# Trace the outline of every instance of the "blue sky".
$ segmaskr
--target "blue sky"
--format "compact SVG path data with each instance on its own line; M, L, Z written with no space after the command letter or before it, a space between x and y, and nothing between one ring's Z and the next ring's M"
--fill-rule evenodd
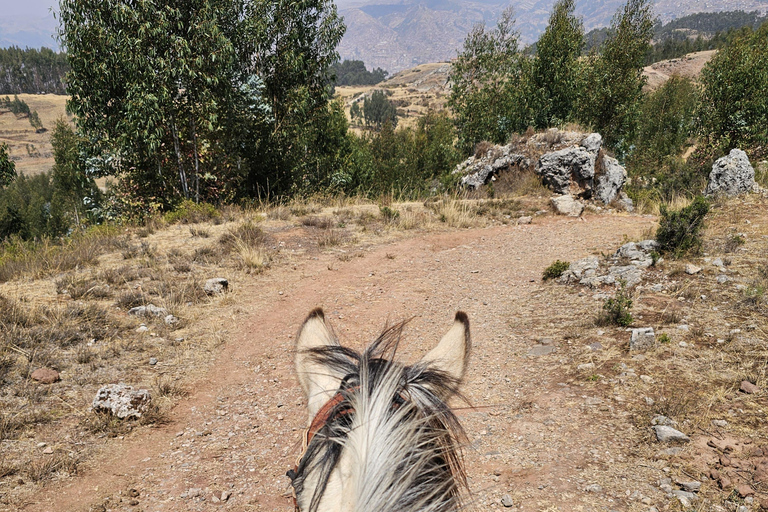
M23 17L28 17L43 18L47 16L51 7L56 6L58 9L58 1L50 0L0 0L0 18Z

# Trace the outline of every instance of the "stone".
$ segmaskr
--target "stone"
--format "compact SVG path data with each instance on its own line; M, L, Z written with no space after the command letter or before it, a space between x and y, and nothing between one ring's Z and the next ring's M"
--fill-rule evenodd
M593 351L599 351L603 349L603 345L599 342L595 342L591 344L590 343L589 348Z
M655 347L655 334L652 327L648 327L646 328L636 328L631 330L630 345L630 350L645 350Z
M52 384L60 380L60 374L58 371L48 368L38 368L31 373L30 378L34 380L43 384Z
M524 155L511 153L511 145L506 146L493 146L483 155L478 157L472 156L457 165L451 174L461 175L460 181L461 185L472 190L475 190L493 180L498 173L513 166L527 167L530 164Z
M168 315L168 312L166 308L158 307L151 303L144 306L140 306L132 308L128 312L129 315L140 316L145 316L164 317Z
M683 433L669 426L663 425L656 425L652 427L659 442L670 444L681 444L690 442L690 438Z
M226 502L231 496L231 491L223 491L221 494L221 498L220 498L222 502Z
M558 281L565 284L574 282L578 282L587 274L591 273L594 275L595 270L599 267L599 259L595 256L591 256L571 263L569 267L561 276Z
M587 199L591 198L594 178L594 161L588 151L582 147L570 147L561 150L544 154L540 159L536 167L536 174L540 176L544 185L559 194L566 194L573 192L582 197Z
M167 314L164 319L164 323L167 325L174 325L178 323L179 319L173 315L171 314Z
M614 158L604 155L602 159L602 163L600 171L595 180L595 188L594 195L595 199L607 205L614 201L619 195L621 189L626 181L627 176L627 172L623 166Z
M595 364L593 363L583 363L585 364L580 364L577 366L577 370L580 371L587 371L594 370L595 368Z
M664 425L673 427L677 425L676 421L663 415L656 415L651 421L651 425Z
M686 264L685 269L686 274L690 275L694 275L699 273L700 271L701 273L702 268L692 264Z
M741 391L748 394L754 394L759 392L760 388L754 384L749 381L745 380L741 382L740 387L740 391Z
M584 209L584 205L576 200L570 195L566 193L566 195L557 196L551 199L551 203L553 208L557 214L576 217L580 216Z
M506 494L502 496L501 500L501 504L506 508L512 507L514 504L512 498L509 494Z
M691 507L692 503L696 500L696 495L690 492L679 490L673 490L671 494L673 494L680 502L682 506L686 508Z
M153 366L157 364L158 363L158 359L154 357L150 357L149 360L149 364Z
M618 284L620 280L625 281L628 288L632 288L642 281L643 274L643 270L634 265L628 265L624 266L611 266L609 269L609 275L604 277L611 279L605 279L603 280L605 284Z
M619 206L625 210L625 211L630 213L634 211L634 204L631 198L629 198L627 194L623 191L621 191L618 198L617 202Z
M517 223L520 225L532 224L532 217L530 216L523 216L518 218Z
M718 268L722 268L724 267L724 263L722 259L720 258L716 258L712 261L712 265L718 267Z
M755 491L750 485L746 484L738 484L735 488L739 495L743 498L749 497L754 495Z
M149 390L143 389L134 390L133 387L121 384L110 384L99 389L92 403L92 409L96 412L108 412L121 419L132 418L140 418L147 409L151 401L151 396Z
M713 426L721 428L727 427L728 423L726 420L721 420L717 419L716 420L712 420L712 422Z
M719 159L713 164L706 189L705 194L709 196L723 195L728 196L734 196L744 194L753 191L755 184L755 172L745 152L738 149L732 149L730 154Z
M592 155L596 158L602 146L602 136L598 133L591 133L586 136L582 141L580 145L582 147L591 155Z
M678 485L680 485L683 490L694 493L699 491L701 487L701 482L697 481L677 481Z
M204 285L203 288L206 294L211 295L215 295L224 293L228 291L229 287L228 281L227 279L218 277L219 278L212 278L207 280Z
M731 279L727 276L722 274L717 276L716 280L719 284L723 284L728 282Z
M532 356L541 356L550 354L556 351L556 347L551 345L536 345L529 350L528 354Z
M53 454L54 452L53 448L49 446L50 447L46 447L42 452L44 454Z
M597 484L591 484L586 486L584 490L587 492L594 493L599 493L603 490L601 486Z

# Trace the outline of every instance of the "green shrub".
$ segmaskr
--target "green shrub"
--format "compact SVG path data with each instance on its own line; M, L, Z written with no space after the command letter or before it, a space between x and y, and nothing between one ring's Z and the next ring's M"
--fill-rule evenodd
M606 299L603 305L603 315L602 320L606 323L614 324L619 326L626 327L632 323L633 318L630 312L633 302L626 286L626 281L620 280L620 287L617 291L615 297Z
M543 273L542 279L546 281L546 280L559 278L570 266L570 262L557 260L546 268Z
M206 203L196 203L191 200L184 200L178 207L164 216L164 220L170 224L176 223L189 224L204 222L218 218L220 214L213 205Z
M702 196L698 196L690 205L678 211L668 211L666 207L662 206L660 223L656 235L656 239L659 244L659 251L663 254L670 254L675 257L679 257L687 253L695 253L700 250L702 241L700 232L704 224L704 218L708 212L710 207L708 200Z

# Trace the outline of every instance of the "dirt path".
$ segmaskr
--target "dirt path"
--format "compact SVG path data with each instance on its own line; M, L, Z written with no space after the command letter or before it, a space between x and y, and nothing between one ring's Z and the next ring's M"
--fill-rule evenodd
M475 408L458 410L470 441L465 456L476 509L495 508L505 493L523 510L635 510L620 500L632 493L652 493L642 486L652 476L624 466L628 441L638 435L623 417L567 375L571 345L597 335L588 318L600 308L593 296L540 281L542 269L556 259L570 260L615 249L625 237L636 240L655 223L647 217L604 215L581 220L553 218L535 224L417 235L413 238L369 248L361 256L342 263L335 254L326 253L274 269L245 283L234 283L247 306L240 314L218 319L228 338L210 373L172 412L172 424L113 443L107 454L89 464L78 477L61 486L49 486L24 511L106 510L163 511L200 510L292 510L285 473L297 456L299 433L305 419L304 403L293 373L293 336L305 315L314 307L322 306L342 341L358 347L375 336L386 322L414 316L401 357L409 361L422 355L449 326L454 312L460 308L470 315L474 348L464 393ZM540 338L550 338L555 352L541 356L529 355L529 350ZM615 486L601 493L584 492L586 485Z

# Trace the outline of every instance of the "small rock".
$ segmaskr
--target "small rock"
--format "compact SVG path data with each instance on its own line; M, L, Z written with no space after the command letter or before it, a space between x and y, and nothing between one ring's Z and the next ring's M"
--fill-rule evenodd
M550 354L556 351L556 347L551 345L537 345L529 349L528 354L532 356L542 356Z
M580 364L577 366L577 370L582 371L587 371L592 370L596 367L594 363L583 363L585 364Z
M531 224L532 222L532 217L530 216L523 216L518 218L517 223L520 225L524 225Z
M594 493L598 493L602 492L602 488L600 485L596 484L591 484L587 486L583 489L587 492Z
M683 507L690 507L696 499L696 495L690 492L678 490L673 490L671 494L677 497Z
M143 389L134 390L131 386L127 386L122 384L112 384L100 388L92 403L92 409L96 412L108 412L121 419L133 417L138 418L146 411L151 400L151 396L149 390Z
M659 442L672 444L681 443L686 443L690 442L690 438L683 433L669 426L663 425L656 425L652 427Z
M683 490L694 493L699 491L701 487L701 482L697 481L678 481L677 483L681 486Z
M142 324L136 330L137 333L140 333L147 332L149 329L146 325Z
M720 274L722 275L718 275L716 279L717 283L722 284L726 283L731 280L730 279L728 276L724 275Z
M651 425L663 425L673 427L677 425L676 421L663 415L655 415L651 421Z
M603 345L599 342L597 342L590 344L589 347L592 351L599 351L603 349Z
M514 504L512 499L510 495L508 494L504 494L501 499L501 503L504 507L508 508L513 506Z
M690 327L686 324L681 324L677 326L677 329L685 332L689 332L690 331Z
M147 316L164 317L169 314L166 308L159 307L154 305L150 303L145 306L140 306L132 308L128 311L128 315L141 316Z
M743 498L745 498L749 496L753 496L755 491L752 487L747 484L740 484L735 487L735 488L739 495Z
M231 496L231 491L223 491L220 498L222 502L226 502Z
M759 392L760 388L754 384L746 380L745 380L741 382L740 389L743 392L749 394L754 394Z
M158 363L158 359L154 357L151 357L149 360L149 364L154 366L155 365Z
M173 315L172 314L168 314L164 319L164 323L167 325L173 325L178 323L179 319Z
M215 295L227 292L229 287L227 279L223 278L211 278L206 281L203 287L206 294L211 295Z
M647 384L652 384L654 381L655 380L651 377L647 375L640 375L640 377L638 378L642 379L640 380Z
M720 258L716 258L712 261L712 265L718 267L718 268L722 268L724 265L723 260Z
M53 448L49 446L50 447L46 447L42 452L44 454L53 454L54 452Z
M48 368L38 368L31 373L30 378L34 380L43 384L51 384L56 382L60 380L60 375L58 371Z
M697 274L701 272L702 268L694 265L692 264L686 264L685 269L686 274L693 275Z
M655 334L652 326L647 328L640 328L632 329L630 341L630 350L644 350L652 348L655 344Z
M712 423L714 426L722 428L727 426L728 424L729 423L725 420L720 420L712 420Z

